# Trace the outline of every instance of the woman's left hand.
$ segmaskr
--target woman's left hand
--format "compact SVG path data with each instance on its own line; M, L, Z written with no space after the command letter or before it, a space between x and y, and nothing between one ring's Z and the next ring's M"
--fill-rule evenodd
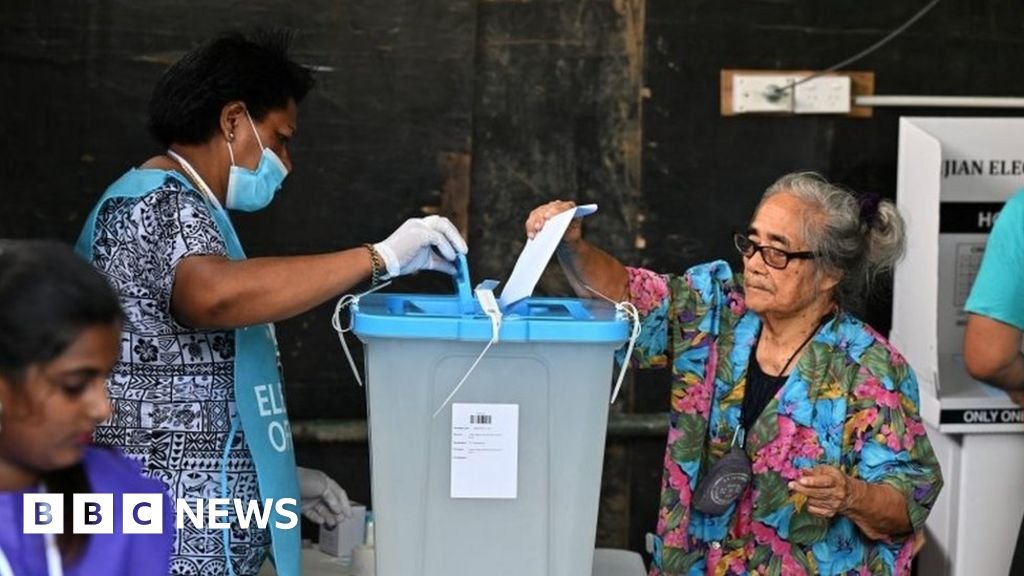
M351 516L352 512L350 501L345 491L330 477L320 470L301 467L297 467L301 501L301 512L310 520L317 524L323 524L332 529L339 523Z
M849 507L858 489L858 485L856 481L834 466L820 465L811 469L803 471L803 476L796 480L789 482L788 486L792 490L807 497L805 506L808 512L814 515L827 518L833 517L846 511Z

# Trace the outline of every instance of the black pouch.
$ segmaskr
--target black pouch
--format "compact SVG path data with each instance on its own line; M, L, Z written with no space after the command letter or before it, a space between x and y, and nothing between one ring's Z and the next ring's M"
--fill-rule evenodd
M714 464L708 472L698 484L692 500L693 507L703 513L711 515L721 515L727 510L729 506L741 496L753 477L751 463L743 447L734 443L729 452Z

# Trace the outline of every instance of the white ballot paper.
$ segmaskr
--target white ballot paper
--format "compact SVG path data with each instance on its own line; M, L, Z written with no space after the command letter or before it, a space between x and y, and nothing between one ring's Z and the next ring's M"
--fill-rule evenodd
M518 477L518 441L519 405L513 404L452 403L451 461L450 498L501 499L517 499Z
M597 211L597 204L587 204L570 209L551 218L534 238L528 239L499 298L499 304L503 309L516 302L531 295L536 285L573 218L578 218L592 214Z

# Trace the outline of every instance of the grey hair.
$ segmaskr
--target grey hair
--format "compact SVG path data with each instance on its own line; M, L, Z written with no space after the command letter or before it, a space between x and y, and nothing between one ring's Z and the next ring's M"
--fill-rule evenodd
M781 177L764 192L761 202L777 194L788 193L804 202L809 210L808 217L802 218L804 237L814 255L819 271L832 272L840 278L834 294L836 302L842 308L859 311L877 277L892 270L905 251L905 222L892 201L865 197L859 198L849 191L829 182L822 176L813 172L794 172Z

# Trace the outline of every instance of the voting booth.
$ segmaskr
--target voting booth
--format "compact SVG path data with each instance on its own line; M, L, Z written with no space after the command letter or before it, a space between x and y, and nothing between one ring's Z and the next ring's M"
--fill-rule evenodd
M945 486L928 521L928 542L918 561L919 575L1007 575L1024 509L1024 411L999 389L971 379L963 365L962 344L967 315L964 306L983 255L986 239L1005 201L1024 185L1024 118L923 118L905 117L900 122L897 204L908 225L907 255L895 271L891 341L905 355L918 376L922 416L943 471Z

